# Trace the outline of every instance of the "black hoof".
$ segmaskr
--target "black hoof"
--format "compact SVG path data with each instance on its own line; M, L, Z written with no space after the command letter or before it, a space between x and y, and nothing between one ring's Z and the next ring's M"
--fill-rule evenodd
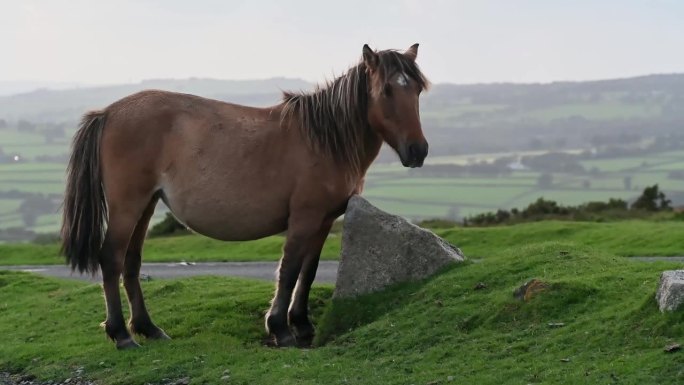
M137 324L134 322L130 322L129 327L132 333L143 336L148 339L157 340L170 340L171 338L160 328L150 322L139 323Z
M311 324L306 324L300 327L293 326L292 330L297 342L297 347L307 348L312 346L315 334L315 330Z
M314 335L312 334L313 335L303 336L297 336L296 338L297 342L297 346L301 348L309 348L313 346Z
M171 340L171 336L170 338L162 329L158 329L156 332L149 335L145 335L146 338L156 340Z
M275 346L280 348L289 347L296 347L297 345L297 340L292 334L288 333L280 336L274 336L274 338Z
M155 326L155 327L142 331L136 333L144 336L145 338L153 340L171 340L171 338L161 329Z
M119 350L124 350L140 348L140 345L132 338L129 338L118 341L116 341L116 348Z

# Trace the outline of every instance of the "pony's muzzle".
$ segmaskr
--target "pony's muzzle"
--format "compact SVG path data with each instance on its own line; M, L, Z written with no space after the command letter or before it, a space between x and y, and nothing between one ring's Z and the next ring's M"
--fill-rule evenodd
M424 140L419 142L415 142L402 146L402 151L399 153L401 161L404 167L408 167L413 168L422 166L426 157L428 153L428 142Z

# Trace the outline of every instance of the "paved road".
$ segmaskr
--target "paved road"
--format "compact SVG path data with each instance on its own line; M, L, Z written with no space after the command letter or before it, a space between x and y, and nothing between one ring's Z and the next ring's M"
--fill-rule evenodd
M636 256L634 257L630 257L627 259L631 260L643 262L656 262L660 261L677 262L683 262L684 264L684 256L674 256L670 257L658 256L650 256L646 257L640 256Z
M211 275L245 277L273 281L278 264L277 262L228 262L206 263L143 263L141 273L154 279L175 278L202 275ZM100 282L99 275L93 278L89 275L81 275L77 273L73 273L64 265L27 265L23 266L0 266L0 270L15 270L31 272L56 277L77 279L94 282ZM338 261L321 261L317 272L316 283L334 283L337 275Z
M273 281L278 264L277 262L227 262L205 263L182 263L144 263L141 270L143 277L148 276L154 279L163 279L205 275L211 275L245 277ZM94 277L73 273L64 265L26 265L24 266L0 266L0 270L15 270L31 272L56 277L77 279L94 282L100 282L100 276ZM338 266L338 261L321 261L317 272L316 283L334 283L336 278ZM664 257L653 256L655 257L630 257L625 259L632 261L639 262L671 261L684 263L684 256ZM480 260L473 260L474 263Z

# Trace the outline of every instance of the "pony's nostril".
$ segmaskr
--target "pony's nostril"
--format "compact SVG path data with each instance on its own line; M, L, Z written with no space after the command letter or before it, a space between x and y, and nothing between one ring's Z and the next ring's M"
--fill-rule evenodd
M409 146L409 155L410 159L414 160L414 159L418 158L419 152L418 146L414 143Z

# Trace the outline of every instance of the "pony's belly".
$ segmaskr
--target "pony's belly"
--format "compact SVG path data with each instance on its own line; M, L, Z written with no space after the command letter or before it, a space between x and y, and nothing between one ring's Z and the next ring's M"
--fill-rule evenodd
M278 218L264 218L264 213L256 212L249 214L236 210L233 212L222 210L218 210L210 216L201 216L191 215L184 217L184 223L192 230L203 235L213 238L226 241L240 241L253 240L276 234L286 230L287 226L287 218L283 216Z
M165 198L165 202L175 216L183 223L192 230L203 235L213 238L226 241L240 241L253 240L280 233L286 230L287 226L288 211L287 204L280 204L273 199L260 199L256 197L247 201L238 199L232 200L228 196L221 202L199 199L187 202L176 202L172 199Z
M254 240L277 234L286 230L286 220L281 224L239 223L232 221L226 221L222 222L218 221L209 223L205 221L193 222L186 223L187 226L194 231L205 236L225 241L245 241Z

